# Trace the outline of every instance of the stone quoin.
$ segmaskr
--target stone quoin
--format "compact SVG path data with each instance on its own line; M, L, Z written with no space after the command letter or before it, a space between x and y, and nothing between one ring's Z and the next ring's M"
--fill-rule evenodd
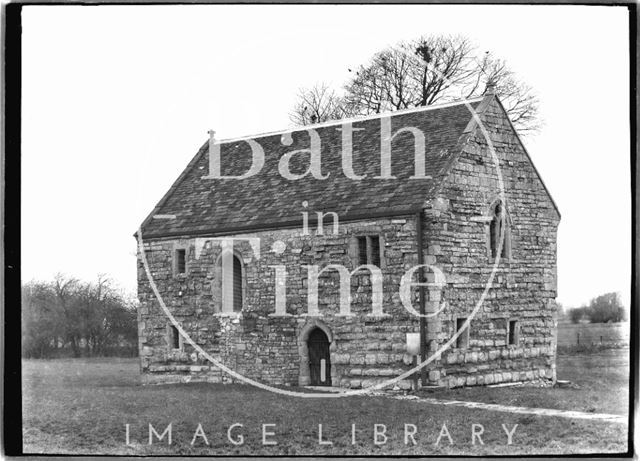
M422 353L430 356L461 330L480 297L499 257L495 278L479 311L455 342L426 367L424 384L454 387L526 381L555 381L556 329L556 237L560 214L496 95L487 93L483 98L352 120L350 166L345 171L342 122L308 126L286 134L278 133L220 143L218 178L211 178L208 140L141 225L143 247L150 271L165 304L188 334L205 351L241 375L272 385L320 385L358 389L385 381L412 368L413 357L407 353L407 334L422 333ZM139 336L141 371L145 383L200 381L234 382L182 339L160 307L138 254ZM314 176L310 170L311 153L287 156L286 168L297 180L282 174L282 158L293 151L310 149L310 128L319 136L321 165ZM422 264L424 288L418 286L420 271L414 271L411 288L405 293L416 311L434 314L422 321L403 305L401 285L405 273ZM350 316L341 315L340 287L346 280L337 269L321 270L332 265L345 267ZM259 173L234 180L255 167L254 142L265 152ZM474 109L488 134L499 162L497 170L488 142L466 104ZM376 294L371 271L357 266L375 265L382 275L380 294ZM424 134L424 163L416 162L417 129ZM310 286L317 289L317 310L309 311ZM380 151L387 139L390 146L389 165ZM381 133L381 117L388 117L390 133ZM223 236L237 239L231 248L220 243ZM372 315L375 301L380 301L383 315ZM312 266L318 267L317 285L308 272ZM437 274L426 266L437 268L445 278L437 284ZM411 380L396 383L402 389L411 388ZM327 218L323 232L317 232L323 215ZM504 181L504 197L499 186L498 171ZM249 239L259 240L259 252Z

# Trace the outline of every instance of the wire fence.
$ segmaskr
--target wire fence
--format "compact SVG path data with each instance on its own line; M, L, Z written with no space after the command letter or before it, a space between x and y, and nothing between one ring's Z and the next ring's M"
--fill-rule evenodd
M558 346L584 346L607 345L629 345L630 325L628 322L614 323L580 323L574 324L569 322L561 321L558 324L558 329L557 342Z

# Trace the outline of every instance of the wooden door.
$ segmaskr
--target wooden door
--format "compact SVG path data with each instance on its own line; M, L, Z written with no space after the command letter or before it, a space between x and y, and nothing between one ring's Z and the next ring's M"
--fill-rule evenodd
M310 376L310 384L316 386L331 386L331 368L330 361L329 342L325 333L321 329L317 328L310 333L307 343L309 356Z

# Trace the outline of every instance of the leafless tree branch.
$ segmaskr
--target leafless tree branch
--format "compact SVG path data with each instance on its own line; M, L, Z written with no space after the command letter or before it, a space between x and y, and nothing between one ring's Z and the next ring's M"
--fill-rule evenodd
M343 87L344 96L340 96L327 85L322 83L300 91L290 119L296 124L305 125L358 115L365 115L476 97L484 94L489 85L493 85L515 127L523 134L535 132L541 127L538 115L539 100L531 88L517 79L504 61L493 58L488 51L479 56L477 51L466 38L459 36L424 36L412 41L402 42L376 53L366 64L360 65Z

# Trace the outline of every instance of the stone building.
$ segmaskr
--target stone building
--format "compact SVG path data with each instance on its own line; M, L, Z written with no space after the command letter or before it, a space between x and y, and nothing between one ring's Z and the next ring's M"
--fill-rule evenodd
M201 350L247 378L274 385L328 385L360 389L397 376L413 367L407 348L408 336L419 334L423 357L435 356L425 368L425 384L451 387L534 380L555 380L556 284L556 231L561 216L498 98L490 92L482 98L361 118L346 122L323 123L294 130L219 142L220 172L214 179L207 141L141 226L137 236L145 252L138 257L139 337L141 369L145 382L201 381L228 382L235 380L208 361ZM201 352L182 337L161 308L143 263L145 259L152 279L163 302ZM310 169L310 147L314 142L322 148L319 170ZM350 315L342 315L339 287L347 286ZM403 276L407 283L410 311L401 297ZM425 136L424 163L418 155L420 132ZM365 263L380 269L382 289L371 267L354 270ZM312 276L317 272L317 309L309 294L316 285ZM238 239L223 250L222 236ZM412 382L403 380L393 384L406 389ZM284 283L276 283L276 272L287 277ZM247 174L244 180L218 177ZM381 154L391 145L390 158ZM351 162L345 160L345 152L352 152ZM423 321L414 312L426 313Z

